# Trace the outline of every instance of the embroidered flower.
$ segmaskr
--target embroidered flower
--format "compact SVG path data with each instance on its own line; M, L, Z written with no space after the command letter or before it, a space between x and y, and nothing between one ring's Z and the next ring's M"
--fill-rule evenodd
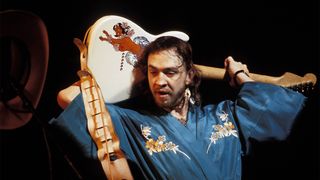
M228 120L228 114L226 112L222 111L221 115L219 112L219 118L223 121Z
M163 135L164 136L159 136L158 139L161 143L162 142L166 141L166 137Z
M144 128L141 124L141 131L143 136L147 139L150 139L147 137L151 135L151 127L145 126Z
M235 129L235 126L232 124L233 123L228 121L228 114L226 114L223 110L223 113L219 115L219 117L222 121L226 121L222 124L224 125L219 124L211 126L213 127L213 133L212 131L210 138L209 136L210 143L208 146L207 150L207 154L212 144L216 144L217 140L221 139L222 138L231 136L231 135L238 138L238 133Z
M224 126L226 130L226 136L228 136L232 135L236 137L238 137L237 131L233 129L236 127L230 122L226 122L225 124L224 122Z
M147 140L145 146L148 150L149 154L152 155L153 153L157 153L165 151L173 151L176 155L176 152L179 152L186 156L189 160L191 158L185 153L178 148L179 146L170 141L171 142L166 142L166 136L163 135L158 137L156 141L151 137L151 127L147 126L145 126L145 127L141 125L141 130L142 134L146 139Z
M149 154L152 155L154 151L155 152L156 152L156 148L155 144L156 144L153 139L148 139L150 140L146 141L146 145L145 145L148 150Z

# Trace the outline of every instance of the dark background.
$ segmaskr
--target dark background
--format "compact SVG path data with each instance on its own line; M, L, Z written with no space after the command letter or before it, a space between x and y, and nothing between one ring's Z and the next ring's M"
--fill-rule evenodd
M158 34L171 30L178 30L187 33L190 37L190 42L194 49L194 63L219 67L223 67L223 61L227 56L231 55L236 59L247 64L251 72L279 76L286 72L292 72L302 76L310 71L319 77L319 4L317 0L293 2L288 0L281 1L275 0L215 1L147 1L95 0L77 1L73 0L58 1L48 0L44 1L34 0L0 0L1 10L14 9L28 10L41 17L47 27L49 38L50 53L47 77L43 93L37 111L41 121L46 122L59 115L61 111L56 102L56 96L59 91L78 79L76 72L80 69L79 58L79 51L72 42L75 37L82 39L87 29L99 18L106 15L119 15L128 18L152 34ZM296 122L288 139L281 142L254 142L252 154L244 159L244 179L319 179L319 88L317 84L314 92L310 94L305 108ZM34 118L26 125L20 128L12 130L1 130L1 160L0 179L17 179L21 176L25 179L49 179L51 165L54 179L77 179L76 175L65 159L63 154L49 138L50 156L49 156L40 126ZM214 82L204 81L201 87L204 103L214 103L224 99L232 99L235 93L226 82Z

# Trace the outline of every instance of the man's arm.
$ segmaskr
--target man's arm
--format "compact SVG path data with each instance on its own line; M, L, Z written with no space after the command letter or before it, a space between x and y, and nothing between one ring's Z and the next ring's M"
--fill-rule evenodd
M77 81L70 86L60 91L59 92L57 96L57 101L59 106L63 109L65 109L77 95L81 92L80 89L80 81Z

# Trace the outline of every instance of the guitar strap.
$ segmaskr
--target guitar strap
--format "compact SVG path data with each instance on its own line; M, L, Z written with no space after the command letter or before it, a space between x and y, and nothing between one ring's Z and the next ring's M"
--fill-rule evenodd
M115 131L114 130L110 114L106 106L100 89L93 75L87 65L87 47L78 39L74 39L74 42L78 47L80 51L81 70L77 72L81 82L81 90L85 109L85 113L87 118L87 125L90 135L94 141L97 147L97 154L107 178L112 180L115 179L133 179L131 172L124 154L121 150L119 140Z

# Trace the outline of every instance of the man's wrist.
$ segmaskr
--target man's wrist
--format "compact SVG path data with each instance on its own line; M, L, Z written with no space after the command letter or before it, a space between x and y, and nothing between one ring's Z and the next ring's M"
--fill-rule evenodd
M237 71L236 71L233 76L233 80L236 85L239 86L243 83L239 83L238 81L238 78L239 74L243 74L248 77L250 78L249 74L248 74L242 69Z

